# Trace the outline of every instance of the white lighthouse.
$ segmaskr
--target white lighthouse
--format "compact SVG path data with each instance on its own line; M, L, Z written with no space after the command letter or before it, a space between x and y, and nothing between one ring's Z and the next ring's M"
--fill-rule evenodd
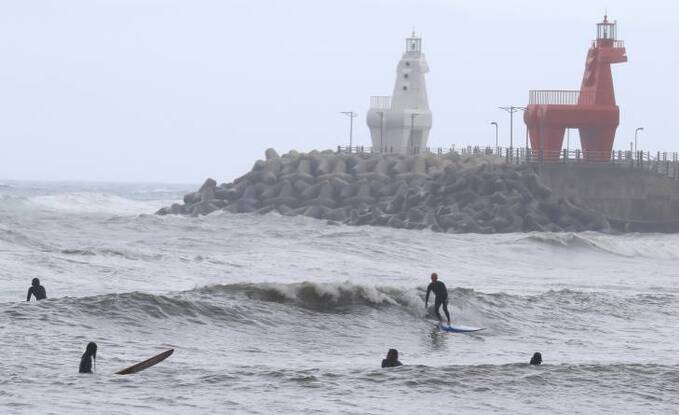
M397 67L397 76L392 96L371 96L371 104L367 116L367 123L370 130L373 148L385 152L410 153L422 151L427 145L428 138L432 123L432 116L429 107L424 76L429 70L426 60L421 48L421 38L414 34L406 40L406 48Z

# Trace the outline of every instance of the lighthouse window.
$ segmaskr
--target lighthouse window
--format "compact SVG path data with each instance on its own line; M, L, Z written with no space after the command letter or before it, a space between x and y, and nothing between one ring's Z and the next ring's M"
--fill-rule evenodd
M406 61L405 64L406 66L410 66L410 62L408 61Z
M406 78L408 78L408 74L404 74L404 78L408 79Z
M404 91L407 90L407 86L403 86L403 89Z

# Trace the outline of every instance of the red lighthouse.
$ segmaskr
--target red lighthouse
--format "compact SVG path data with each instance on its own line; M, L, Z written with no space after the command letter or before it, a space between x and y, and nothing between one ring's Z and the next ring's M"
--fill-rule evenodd
M627 58L624 43L616 39L616 22L610 23L605 15L603 22L597 24L597 37L588 52L583 80L579 91L555 90L531 90L529 94L529 104L524 115L524 120L529 130L531 145L534 153L541 154L545 160L559 160L564 134L566 128L579 128L584 158L590 160L605 161L610 159L616 129L619 123L619 109L615 101L611 64L625 62Z

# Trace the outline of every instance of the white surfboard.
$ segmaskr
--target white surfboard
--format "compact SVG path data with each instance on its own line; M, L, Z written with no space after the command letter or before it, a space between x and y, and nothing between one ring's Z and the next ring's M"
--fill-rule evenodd
M473 327L458 325L450 325L441 324L437 322L434 322L435 327L442 331L453 333L468 333L481 331L486 329L484 328Z

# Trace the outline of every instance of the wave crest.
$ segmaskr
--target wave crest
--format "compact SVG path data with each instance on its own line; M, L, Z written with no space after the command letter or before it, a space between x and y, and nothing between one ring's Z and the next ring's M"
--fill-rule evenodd
M145 213L162 206L165 200L136 200L108 193L96 192L64 192L58 193L28 196L23 195L5 194L0 195L0 210L13 212L22 211L53 211L71 213L79 213L129 215L135 215Z
M341 319L348 314L355 316L369 314L373 320L376 313L416 325L425 318L423 307L424 289L368 286L351 283L321 283L304 282L288 284L266 283L215 285L162 295L134 292L77 298L69 297L50 299L28 307L11 304L4 313L14 321L45 317L52 321L63 321L68 324L74 320L85 321L92 316L103 317L126 324L144 325L148 320L177 318L191 323L227 325L231 323L269 322L272 315L291 315L293 321L301 312L326 313ZM467 288L456 288L448 291L453 317L472 325L482 325L497 333L522 331L528 329L589 330L606 331L596 323L604 316L630 321L644 314L656 314L650 318L663 318L676 315L679 303L675 294L640 294L624 296L601 292L585 292L569 290L549 291L533 295L515 295L502 292L486 293Z
M239 293L245 294L248 298L266 302L287 303L318 311L329 311L350 308L354 306L369 306L373 307L388 306L409 307L414 306L416 301L420 300L415 290L405 290L393 287L368 286L355 284L350 282L338 283L323 283L303 282L290 284L274 283L246 284L215 285L198 289L202 293L212 295Z
M593 250L623 257L635 257L640 256L649 258L672 259L679 259L679 238L674 236L649 234L611 235L588 233L533 233L520 237L517 241L525 241L566 249L578 249Z

